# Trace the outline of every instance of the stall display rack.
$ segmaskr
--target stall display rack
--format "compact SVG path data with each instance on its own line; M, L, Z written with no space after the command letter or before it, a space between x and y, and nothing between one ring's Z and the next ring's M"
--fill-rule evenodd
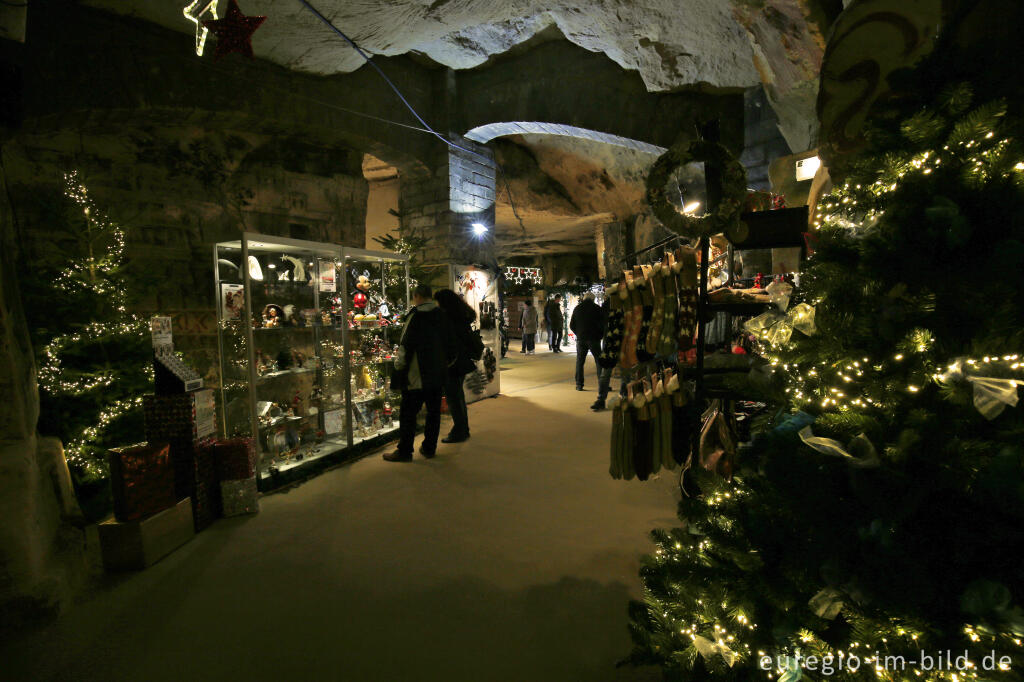
M392 358L388 358L400 332L398 316L408 308L408 256L245 232L240 240L218 243L214 248L215 293L217 300L220 365L220 433L226 437L253 437L258 454L257 473L260 489L273 488L314 473L339 460L358 455L360 444L376 444L397 432L397 411L389 408L394 396L388 395ZM370 275L360 282L362 300L377 306L371 324L356 319L353 287L356 269ZM370 385L359 383L367 367L366 374L377 379ZM373 390L374 411L364 407ZM386 319L379 314L382 304L388 308ZM367 338L382 340L364 344Z

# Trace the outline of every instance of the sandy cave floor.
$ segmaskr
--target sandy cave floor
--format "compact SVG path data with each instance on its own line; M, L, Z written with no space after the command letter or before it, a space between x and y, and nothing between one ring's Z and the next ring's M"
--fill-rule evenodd
M613 481L608 474L609 415L588 410L596 395L596 372L589 359L586 392L574 391L574 354L552 355L539 343L537 356L521 356L514 340L501 374L502 396L470 405L471 440L457 445L440 445L437 458L401 464L383 462L379 452L285 491L264 496L257 516L221 520L171 555L142 573L109 579L51 627L0 644L0 678L7 680L181 680L510 681L652 682L661 678L657 670L614 667L630 651L626 603L639 593L639 557L652 549L648 531L673 524L678 490L672 473L646 483Z

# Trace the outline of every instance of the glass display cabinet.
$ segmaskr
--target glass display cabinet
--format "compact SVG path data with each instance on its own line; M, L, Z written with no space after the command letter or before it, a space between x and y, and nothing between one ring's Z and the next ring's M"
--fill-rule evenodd
M345 248L343 258L344 270L337 275L342 283L342 294L334 309L340 312L347 323L342 326L343 346L348 350L347 392L349 408L348 421L353 445L397 431L400 394L391 388L394 363L402 333L402 321L409 306L409 256L401 254Z
M295 470L350 449L354 444L385 434L397 427L397 401L390 396L391 350L401 327L394 323L407 306L408 256L348 249L335 245L246 233L240 241L219 243L214 248L221 376L221 432L225 437L250 436L255 439L261 488L267 478L285 482Z

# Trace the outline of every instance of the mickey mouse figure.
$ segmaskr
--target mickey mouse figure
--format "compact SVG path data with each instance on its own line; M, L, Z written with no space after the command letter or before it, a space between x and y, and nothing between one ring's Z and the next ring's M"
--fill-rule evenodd
M365 310L369 301L368 293L372 285L368 271L364 271L364 273L356 276L356 280L355 285L356 291L353 295L353 308L361 311Z

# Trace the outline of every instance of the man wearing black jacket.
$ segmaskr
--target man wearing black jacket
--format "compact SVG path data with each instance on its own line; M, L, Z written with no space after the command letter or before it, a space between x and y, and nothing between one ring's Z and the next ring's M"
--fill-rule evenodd
M553 298L547 301L544 310L544 316L548 331L549 350L554 353L558 353L562 352L560 347L562 338L564 321L562 310L562 302L560 294L556 294Z
M411 461L413 452L417 416L424 404L427 410L424 437L419 452L428 459L435 455L440 428L442 390L446 380L449 366L455 359L449 320L431 297L432 291L430 285L420 284L413 291L414 306L407 315L395 365L396 372L392 379L392 387L402 389L400 412L400 438L397 450L382 457L388 462Z
M596 364L601 350L601 343L606 323L603 311L595 302L593 293L588 292L574 310L570 320L570 328L576 336L577 356L575 377L577 390L582 392L584 384L584 372L586 359L588 352L592 354ZM600 373L600 364L598 368Z

